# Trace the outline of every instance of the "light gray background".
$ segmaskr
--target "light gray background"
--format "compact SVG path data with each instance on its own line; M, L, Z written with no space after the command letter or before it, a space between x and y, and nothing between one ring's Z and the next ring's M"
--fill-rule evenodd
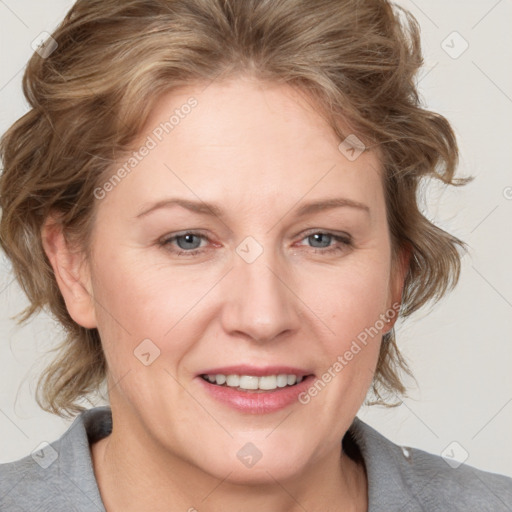
M358 415L393 441L406 446L414 446L444 456L455 466L453 459L466 459L466 463L490 471L512 476L512 334L512 276L509 267L511 261L512 175L510 162L512 98L512 32L510 28L512 5L511 0L438 0L420 1L402 0L398 3L411 10L421 24L426 66L419 78L421 92L426 105L448 117L457 132L462 154L460 175L475 175L476 181L462 189L451 190L435 185L426 195L428 215L444 228L465 240L471 247L471 253L464 258L461 281L457 289L432 311L424 311L398 328L398 341L416 376L419 386L411 388L411 396L395 409L363 408ZM10 273L8 263L0 257L0 462L7 462L28 454L42 442L55 440L68 427L68 422L40 411L33 397L37 373L44 364L46 351L59 339L59 327L43 314L21 329L9 318L26 306L26 299ZM31 43L42 31L51 32L73 3L69 0L0 0L0 133L28 109L21 93L21 79L24 67L32 52ZM470 46L456 59L465 42L454 31L458 32Z

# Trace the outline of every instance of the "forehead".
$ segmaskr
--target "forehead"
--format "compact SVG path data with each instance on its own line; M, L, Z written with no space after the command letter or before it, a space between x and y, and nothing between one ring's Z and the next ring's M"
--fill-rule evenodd
M365 152L354 160L350 160L345 152L339 150L340 140L311 100L289 86L244 79L236 79L228 81L184 87L162 96L156 102L135 146L136 150L151 141L151 148L119 189L124 188L126 200L135 206L165 193L216 202L220 199L240 207L258 198L260 205L281 204L289 197L291 202L307 195L309 199L337 192L355 201L376 203L382 193L379 156L374 150Z
M224 147L234 147L258 154L262 159L265 154L258 151L258 144L264 144L271 150L279 149L283 152L289 150L298 155L306 155L320 151L328 154L338 147L340 140L321 113L324 109L303 91L284 84L265 82L243 76L219 82L183 87L159 97L155 103L141 135L157 132L157 138L166 138L170 131L183 142L191 142L188 137L193 137L193 142L205 148ZM350 130L340 122L343 131L349 136ZM188 104L192 98L196 105L191 109Z

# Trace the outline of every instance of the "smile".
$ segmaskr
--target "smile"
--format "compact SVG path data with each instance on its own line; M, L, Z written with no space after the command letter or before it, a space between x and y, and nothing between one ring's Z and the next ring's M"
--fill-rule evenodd
M247 375L234 375L214 374L207 375L205 374L200 376L208 382L221 386L237 389L243 391L269 391L290 386L294 386L302 381L304 377L291 374L282 374L261 376Z

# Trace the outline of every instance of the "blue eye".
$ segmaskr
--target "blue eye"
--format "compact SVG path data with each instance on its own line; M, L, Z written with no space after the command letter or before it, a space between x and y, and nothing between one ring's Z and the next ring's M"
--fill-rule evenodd
M210 241L207 237L201 233L190 231L168 237L160 242L159 245L177 256L191 257L204 252L209 249L206 247L201 247L201 241ZM318 231L309 234L302 238L302 240L309 240L310 243L320 243L320 247L312 247L314 253L321 254L328 254L345 251L347 248L352 246L352 240L349 234L342 236L327 232ZM331 244L335 241L335 245Z
M198 233L192 232L186 232L186 233L175 235L169 238L163 240L160 245L166 248L175 253L179 256L186 254L188 256L192 256L204 251L197 246L197 241L199 238L199 244L201 239L208 240L205 236ZM181 251L173 249L173 242L177 243L178 247Z
M348 247L352 246L352 241L350 235L341 236L328 232L322 232L321 231L308 234L303 240L307 240L311 241L320 242L320 244L324 244L323 247L313 247L315 253L324 253L322 254L344 251ZM334 241L338 244L331 246L330 242Z

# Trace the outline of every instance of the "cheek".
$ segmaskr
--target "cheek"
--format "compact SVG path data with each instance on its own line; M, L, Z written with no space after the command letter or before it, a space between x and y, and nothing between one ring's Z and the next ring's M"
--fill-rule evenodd
M321 382L303 400L312 400L313 396L322 395L320 402L326 407L338 410L342 407L348 407L356 411L364 399L373 378L379 355L382 337L382 329L386 330L386 324L380 317L388 312L389 282L389 261L385 259L368 258L364 263L362 258L358 263L337 269L329 279L315 280L313 276L308 289L304 289L304 296L308 298L310 307L325 322L321 332L325 333L320 339L322 346L322 370L317 377ZM317 287L322 284L321 290Z
M146 371L164 366L173 373L185 354L204 333L204 322L212 317L212 307L208 300L201 300L218 280L218 274L211 269L202 273L188 268L166 265L162 265L161 260L155 264L150 258L142 259L139 254L130 252L106 255L106 250L101 259L102 265L97 268L93 282L98 329L113 380L117 381L130 371L130 381L136 376L144 380L153 373ZM156 355L155 364L148 368L143 367L136 355L140 353L150 353L151 361Z
M117 329L122 329L136 337L152 335L161 338L183 314L183 310L190 307L200 292L204 294L206 282L191 278L192 274L181 269L152 264L150 260L144 261L140 258L126 256L109 259L108 264L102 266L96 274L95 297L100 305L100 315L106 324L115 323Z
M325 324L326 332L330 334L326 339L332 339L335 344L341 340L346 342L355 337L361 332L375 325L380 315L385 313L388 307L389 287L390 282L388 261L384 258L379 261L358 262L351 265L341 266L327 275L312 274L302 287L304 300L312 311L316 312Z

